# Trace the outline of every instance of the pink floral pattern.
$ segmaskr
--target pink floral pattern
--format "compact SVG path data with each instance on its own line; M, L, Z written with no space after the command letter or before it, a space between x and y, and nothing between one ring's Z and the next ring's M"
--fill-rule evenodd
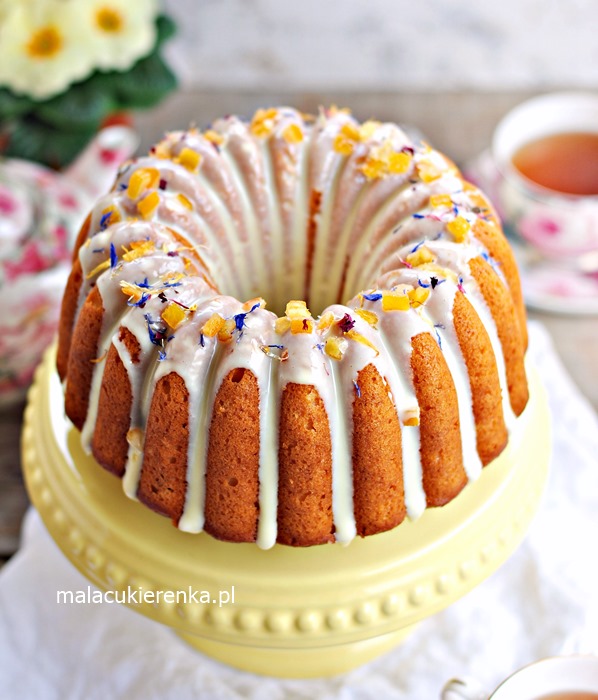
M0 340L0 403L6 403L20 395L30 382L35 368L47 346L51 343L57 327L62 291L68 275L70 253L87 199L62 180L61 176L24 161L6 161L0 164L0 215L2 219L2 246L0 250L0 288L3 298ZM36 223L36 229L30 230L32 221Z
M3 301L0 323L0 404L9 402L28 385L46 347L51 343L56 331L62 295L71 264L69 255L89 204L106 189L114 178L119 164L134 150L137 140L134 132L120 127L118 133L102 131L64 175L24 160L0 160L0 289ZM105 140L117 144L112 148L105 147Z
M0 339L0 405L22 397L24 391L30 383L35 369L44 351L51 343L56 331L60 304L61 290L56 284L54 288L35 294L30 298L24 299L22 305L12 303L10 318L5 318ZM64 275L68 271L65 266Z
M22 256L18 262L6 261L4 265L4 269L7 281L10 282L14 281L22 275L28 273L35 273L40 272L48 267L48 262L44 255L41 253L40 246L37 242L28 242L22 250Z
M557 252L560 248L560 236L563 231L563 224L557 218L556 213L551 214L547 214L542 211L532 211L523 215L517 224L517 229L521 236L540 249Z
M0 187L0 215L5 216L10 216L15 210L17 206L16 202L10 193L6 188Z

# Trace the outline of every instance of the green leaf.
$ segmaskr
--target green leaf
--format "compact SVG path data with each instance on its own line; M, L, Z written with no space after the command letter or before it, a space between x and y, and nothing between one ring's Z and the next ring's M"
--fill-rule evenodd
M118 86L120 79L121 73L114 71L105 72L95 71L88 79L90 87L93 91L108 95L112 104L112 110L119 110L121 107L121 101L117 93Z
M176 32L176 26L169 17L162 15L156 19L157 37L153 51L126 71L96 72L81 82L70 86L65 92L48 100L34 101L26 97L15 96L8 90L0 89L0 130L11 135L8 146L4 151L6 155L34 160L55 167L63 167L72 161L91 139L106 116L114 111L153 107L177 86L176 78L159 54L160 46Z
M93 81L87 80L78 84L73 85L65 92L60 95L40 104L35 113L40 120L60 129L89 130L98 128L102 120L114 107L114 101L109 93L100 89L95 89Z
M94 84L95 89L111 94L113 101L113 109L118 110L141 109L152 107L162 100L168 93L177 87L177 79L160 56L160 51L162 44L176 33L176 25L167 15L160 15L156 21L157 37L156 42L151 52L126 71L95 72L90 79Z
M0 121L6 121L14 118L31 110L35 106L32 100L23 96L18 96L7 89L0 89Z
M177 30L175 22L168 16L164 15L159 15L156 21L157 37L156 48L160 48L164 42L173 37Z
M153 106L163 99L166 95L176 87L177 83L175 76L158 54L155 52L137 62L133 68L125 72L111 74L110 78L114 88L115 94L121 109L147 108Z
M42 122L33 117L28 116L13 123L10 130L10 138L4 154L9 157L17 157L40 162L54 168L62 168L69 164L83 149L96 133L95 128L66 131L60 130Z

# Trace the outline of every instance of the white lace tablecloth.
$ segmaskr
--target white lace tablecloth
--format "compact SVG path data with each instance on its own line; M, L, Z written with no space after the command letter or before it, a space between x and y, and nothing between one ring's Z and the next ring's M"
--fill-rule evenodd
M553 456L548 488L540 510L523 545L500 570L460 601L421 624L401 646L371 663L345 675L330 679L295 681L263 678L225 667L191 649L170 630L119 605L57 605L56 590L86 590L88 583L67 561L49 537L34 510L25 519L22 548L0 573L0 697L21 700L151 700L155 699L260 700L436 700L445 681L456 674L474 676L490 689L519 666L543 657L577 651L598 653L598 418L566 374L543 327L531 323L530 351L547 388L553 420Z

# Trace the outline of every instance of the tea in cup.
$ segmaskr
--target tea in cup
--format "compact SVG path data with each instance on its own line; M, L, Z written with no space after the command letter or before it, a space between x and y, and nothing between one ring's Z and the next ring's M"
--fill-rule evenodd
M453 679L446 684L441 695L442 700L598 700L598 657L590 656L569 656L548 658L537 662L523 668L505 680L492 693L484 692L476 681L469 679Z
M542 95L522 103L505 116L495 130L491 148L494 164L498 172L495 197L506 226L541 253L549 257L571 257L598 254L598 95L579 92L566 92Z

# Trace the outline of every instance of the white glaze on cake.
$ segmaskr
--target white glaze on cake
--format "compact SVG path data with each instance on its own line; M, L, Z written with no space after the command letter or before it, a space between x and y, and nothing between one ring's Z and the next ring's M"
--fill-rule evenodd
M493 262L475 235L476 222L483 217L452 165L430 148L414 145L396 125L372 123L361 128L345 111L322 113L311 125L298 112L285 108L255 117L250 125L234 117L217 121L207 136L195 131L170 133L151 155L123 167L112 192L100 201L92 213L89 242L79 252L85 281L80 291L80 305L96 283L109 321L101 330L98 357L103 358L113 343L128 373L134 398L131 428L143 435L155 384L172 371L183 379L189 395L189 435L186 502L178 527L191 533L203 530L208 434L215 395L229 371L241 367L250 370L258 380L260 421L258 546L269 548L277 538L278 428L280 395L288 383L314 386L326 407L332 443L332 507L336 541L347 543L357 534L353 506L352 451L352 408L358 373L372 363L386 383L402 428L404 494L408 516L416 519L425 508L418 426L413 424L419 413L410 367L412 337L422 333L432 334L442 349L457 391L464 467L470 481L481 472L468 373L453 324L454 295L465 292L488 332L496 359L506 426L513 426L503 354L495 323L469 268L469 261L480 255ZM94 369L88 415L82 433L85 447L91 446L104 363L100 358ZM123 485L128 496L135 498L141 468L139 442L131 441ZM384 298L397 288L405 293L425 289L429 297L402 310L383 310ZM306 315L307 332L295 332L293 311L283 314L288 299L305 299L316 315ZM117 335L120 328L127 328L139 341L141 362L133 365ZM160 315L172 301L190 308L181 324L171 329ZM233 323L224 340L203 331L214 316ZM159 171L159 176L132 197L131 178L137 173ZM121 253L146 240L153 250L127 261ZM405 264L423 246L433 258L433 263ZM151 337L148 314L169 336L162 343ZM120 283L148 284L127 300ZM247 301L261 295L285 321L281 322L260 300ZM160 201L149 210L142 203L150 194ZM338 354L325 345L329 337L338 340ZM450 229L456 219L466 230L463 235ZM112 249L111 266L97 270ZM372 324L358 312L376 314ZM355 294L345 306L335 302ZM144 288L149 296L139 304Z

